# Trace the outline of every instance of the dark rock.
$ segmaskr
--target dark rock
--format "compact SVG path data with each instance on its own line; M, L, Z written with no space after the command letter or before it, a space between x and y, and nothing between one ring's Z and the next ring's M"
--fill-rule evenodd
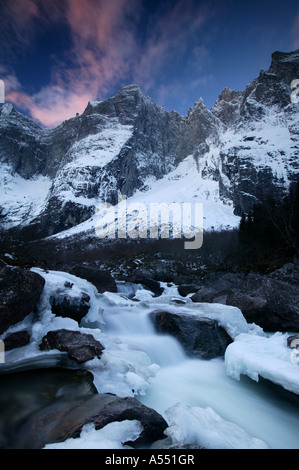
M205 286L199 289L191 298L193 302L214 303L221 303L226 304L227 295L230 293L235 282L235 276L233 276L233 279L227 279L224 277L214 282L209 286Z
M34 310L42 292L45 282L42 276L28 270L15 267L9 267L7 266L0 269L0 296L1 300L0 311L0 334L7 330L11 326L21 321Z
M287 85L290 85L293 80L298 77L298 58L296 59L296 52L298 56L298 51L286 53L277 51L272 54L272 59L270 68L269 72L274 74L284 80Z
M219 97L215 104L211 110L215 116L216 116L226 125L230 126L239 118L240 114L240 108L242 101L244 97L244 92L240 92L232 90L226 87L219 96Z
M112 276L108 271L100 269L96 266L89 265L85 265L80 265L74 266L68 270L70 274L72 274L78 277L86 280L93 284L97 289L99 293L103 293L106 291L113 292L117 292L117 286L115 281Z
M171 298L170 301L171 303L179 305L182 305L187 303L187 300L179 298L173 297L175 298Z
M178 286L178 291L181 296L185 297L189 294L198 292L199 288L200 287L192 284L182 284Z
M164 292L164 288L160 286L160 282L156 281L152 279L144 279L146 278L135 281L136 282L141 284L147 288L152 292L158 297Z
M299 334L298 334L288 337L287 341L287 345L291 348L293 349L297 348L298 350L299 346Z
M144 446L149 446L154 442L165 437L163 432L168 426L163 417L154 410L147 407L134 398L121 398L108 394L98 394L93 384L92 375L88 371L78 370L49 369L45 370L32 371L6 376L1 379L0 402L1 408L7 411L2 412L0 430L0 448L21 449L39 449L50 443L62 442L69 438L79 437L83 426L89 423L94 423L96 429L100 429L113 421L136 420L140 421L143 427L143 432L135 442L129 444L135 447Z
M63 291L56 293L54 298L50 299L51 303L52 313L58 316L71 318L75 320L79 323L85 316L88 312L90 307L89 300L90 302L90 297L85 293L81 293L80 297L72 297Z
M154 410L142 404L134 398L128 397L124 398L114 397L110 395L99 395L108 398L107 403L96 415L95 412L92 419L96 429L99 429L111 422L115 421L134 420L139 420L143 427L143 431L138 439L134 443L129 442L127 443L137 447L140 446L147 446L164 436L163 432L168 426L168 425L162 416Z
M126 443L135 447L142 446L147 446L164 436L163 432L168 426L163 417L154 410L143 405L134 398L121 398L107 394L98 394L73 402L66 403L59 408L55 402L54 406L50 406L38 413L36 413L29 419L27 424L33 432L36 438L32 443L32 435L30 439L34 448L41 448L47 443L62 442L69 438L75 438L79 437L83 426L89 423L94 423L96 429L100 429L112 422L128 420L139 420L143 427L143 431L138 439L134 442Z
M295 286L299 286L299 260L295 260L294 262L286 264L282 267L269 274L269 279L274 279L291 284Z
M71 289L72 288L74 284L67 281L65 281L64 286L67 288Z
M150 315L157 332L163 334L168 334L175 337L181 344L189 356L205 359L211 359L219 356L223 356L227 347L232 341L232 340L223 328L217 324L217 322L208 318L170 313L166 311L153 311Z
M137 271L134 275L130 276L129 281L136 284L140 284L147 289L154 293L156 297L159 297L164 292L164 288L160 286L160 282L150 278L151 277L147 277L147 275Z
M239 307L248 323L255 323L261 327L266 331L272 332L279 331L286 332L299 330L299 289L297 281L298 277L298 266L291 263L284 267L268 275L264 275L252 273L247 275L239 274L226 274L210 283L206 283L196 294L191 297L192 301L197 302L219 303ZM288 275L291 279L288 283Z
M47 350L56 349L67 352L69 358L74 360L80 364L90 360L96 356L100 357L104 348L99 341L95 340L93 336L89 334L84 334L78 331L73 331L62 329L60 330L50 331L44 336L40 345L40 350Z
M19 331L11 334L6 337L5 337L4 341L5 347L5 351L7 351L27 345L30 341L30 336L28 332L29 331L24 330L23 331Z
M95 395L97 391L93 383L93 375L85 370L69 370L61 368L53 368L38 369L1 376L0 399L1 416L0 429L0 449L37 448L44 446L51 427L53 433L57 432L59 435L58 420L59 414L58 409L62 410L67 403L73 403L73 406L81 400L85 400ZM42 415L43 411L51 409L53 413L48 422L48 428L39 428L37 417Z
M254 275L249 275L246 282L240 290L235 290L227 297L227 304L235 306L240 308L246 320L250 323L255 323L260 326L266 331L272 332L279 331L285 332L290 331L299 331L299 288L294 285L274 279L268 276Z
M238 307L248 319L257 315L257 312L262 312L266 310L267 300L265 296L261 295L254 295L254 293L250 294L237 292L233 292L228 294L227 299L227 304Z

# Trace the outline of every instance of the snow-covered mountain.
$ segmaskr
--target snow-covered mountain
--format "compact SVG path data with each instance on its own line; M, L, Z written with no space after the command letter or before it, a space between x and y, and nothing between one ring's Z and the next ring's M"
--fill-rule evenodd
M50 130L42 128L7 103L0 110L0 220L3 228L31 226L35 237L64 237L94 231L98 206L104 202L116 205L120 194L127 197L127 204L141 202L147 206L152 203L203 203L204 230L219 230L238 226L240 213L250 210L253 203L270 195L281 197L297 177L299 170L299 104L291 101L291 82L299 76L299 50L291 53L274 52L269 70L263 72L242 91L224 90L211 110L206 107L202 99L196 102L185 117L158 107L152 99L143 95L137 85L126 86L113 97L101 102L90 102L83 113Z

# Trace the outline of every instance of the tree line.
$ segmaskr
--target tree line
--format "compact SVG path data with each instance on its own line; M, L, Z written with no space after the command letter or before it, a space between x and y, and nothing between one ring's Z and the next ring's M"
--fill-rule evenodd
M274 266L276 262L286 262L290 261L299 255L299 178L297 183L293 184L285 196L278 200L272 197L268 197L265 201L254 204L250 212L242 215L239 228L239 250L243 255L243 262L250 264L268 264Z

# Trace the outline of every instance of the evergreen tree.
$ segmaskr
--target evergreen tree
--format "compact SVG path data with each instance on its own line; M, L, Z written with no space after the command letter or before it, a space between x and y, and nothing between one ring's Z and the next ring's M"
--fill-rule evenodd
M287 195L280 200L269 198L265 201L256 203L248 214L242 214L239 229L239 244L240 248L247 256L248 260L256 262L267 259L275 260L277 258L284 257L290 259L299 254L299 179L295 185L293 185Z

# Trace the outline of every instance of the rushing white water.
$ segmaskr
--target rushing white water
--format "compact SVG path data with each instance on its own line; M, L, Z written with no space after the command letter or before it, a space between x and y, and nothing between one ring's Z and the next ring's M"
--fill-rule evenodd
M111 308L105 311L104 316L105 326L104 331L117 336L132 349L146 352L152 362L157 363L160 367L155 376L150 379L151 384L145 395L139 397L141 402L159 412L167 419L167 409L179 404L189 407L211 408L223 419L238 426L249 434L261 440L271 448L278 449L299 448L299 419L298 398L269 382L263 381L257 383L246 377L242 376L240 381L235 380L227 375L224 359L219 358L208 361L188 358L179 344L173 337L156 334L147 313L154 308ZM185 427L190 429L183 434L183 438L188 439L192 434L190 416L185 416ZM184 419L180 416L182 427Z
M37 314L12 327L10 332L30 328L32 341L26 346L7 352L3 370L16 371L39 367L53 367L65 359L65 353L56 350L45 352L38 348L44 335L49 331L63 328L90 333L105 346L101 357L87 362L84 366L93 373L95 385L99 393L112 393L122 397L135 396L143 403L163 415L169 425L164 434L168 440L166 445L180 445L185 444L210 448L247 448L299 449L299 397L291 392L299 389L299 364L291 362L291 351L286 344L286 336L279 332L271 336L266 335L259 327L247 323L239 309L215 304L194 304L191 300L180 297L176 287L160 283L165 289L165 293L156 299L150 291L131 284L118 283L119 292L99 294L93 285L84 280L66 273L34 269L45 278L46 284L38 306ZM189 358L177 340L170 336L157 334L150 318L150 312L160 309L171 312L214 319L229 333L234 342L226 349L225 357L207 361ZM50 299L57 291L75 299L85 292L90 298L90 310L79 326L75 320L55 316L51 311ZM122 434L135 435L139 427L127 422L112 439L117 423L100 433L89 427L82 432L82 438L64 445L86 448L90 445L103 446L103 436L107 438L106 445L122 445ZM255 381L260 375L272 381L261 380ZM155 444L163 446L164 442Z

